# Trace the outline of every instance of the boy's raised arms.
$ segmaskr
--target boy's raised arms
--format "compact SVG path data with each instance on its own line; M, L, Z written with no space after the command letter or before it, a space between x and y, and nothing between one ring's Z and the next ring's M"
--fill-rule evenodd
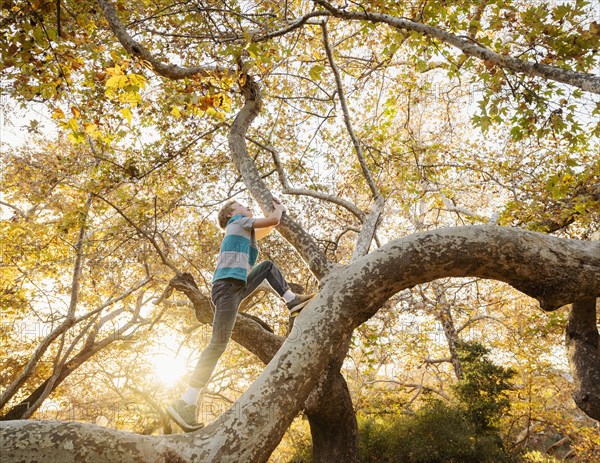
M256 231L256 238L257 240L262 238L271 232L275 226L279 224L282 215L286 208L278 201L274 200L273 203L274 209L269 216L263 218L259 218L255 219L253 226Z

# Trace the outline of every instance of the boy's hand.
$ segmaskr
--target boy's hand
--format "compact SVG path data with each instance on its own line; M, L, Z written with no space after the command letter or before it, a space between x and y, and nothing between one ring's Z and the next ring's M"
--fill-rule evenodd
M281 201L276 198L273 198L273 206L276 211L281 210L282 214L284 212L287 212L287 208L281 203Z

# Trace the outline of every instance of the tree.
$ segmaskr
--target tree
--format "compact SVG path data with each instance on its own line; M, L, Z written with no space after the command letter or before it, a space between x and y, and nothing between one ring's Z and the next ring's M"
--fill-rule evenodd
M471 276L498 279L535 298L548 311L569 303L595 297L600 293L596 276L599 269L598 244L561 239L516 229L480 226L421 232L403 239L392 240L369 253L383 216L384 196L394 200L394 194L385 195L372 172L377 156L368 157L355 128L345 88L345 82L336 61L326 24L317 24L320 35L340 107L344 123L356 161L342 160L341 164L360 186L351 202L324 192L322 188L292 189L279 153L264 140L250 140L270 154L286 194L307 195L334 203L360 222L360 228L349 264L333 263L315 239L298 223L287 217L279 228L282 235L299 253L320 285L320 294L300 318L261 376L222 419L193 436L155 439L137 437L75 424L55 425L20 422L3 424L4 444L10 455L17 457L16 441L25 435L42 443L47 432L53 442L97 433L94 440L102 443L105 459L115 458L120 439L132 443L131 454L148 452L146 459L196 458L217 461L265 461L327 368L337 375L352 330L373 315L394 293L417 284L449 276ZM544 58L549 62L575 67L575 71L508 57L445 30L467 30L476 37L486 5L472 13L467 6L433 11L423 8L421 23L362 10L341 10L325 2L315 2L323 7L288 20L291 10L274 8L282 16L255 29L244 24L263 14L260 8L253 13L228 7L216 13L216 18L234 16L247 35L222 30L212 31L216 41L241 40L229 52L238 62L243 105L229 129L229 148L234 164L249 192L266 211L272 196L260 170L267 162L264 158L252 159L247 146L247 130L262 108L261 91L251 75L252 67L268 68L280 50L269 48L267 40L299 30L315 17L336 17L350 21L361 21L357 34L363 37L381 22L392 26L386 39L390 60L404 41L408 41L407 50L422 49L432 54L431 37L461 49L466 55L484 59L485 66L503 72L475 74L497 91L504 86L511 88L515 101L526 105L512 114L496 99L493 113L484 105L477 121L485 129L509 114L520 129L513 134L516 138L534 130L541 135L565 133L568 122L574 130L569 144L583 150L595 141L579 136L583 130L577 120L553 114L543 123L544 109L537 98L530 109L528 99L540 85L548 85L546 99L565 90L543 80L519 80L516 92L511 80L533 75L578 86L587 91L598 93L598 78L584 72L594 66L595 35L585 35L585 42ZM185 86L205 92L201 98L181 98L187 112L201 111L222 119L227 98L215 88L228 86L237 72L235 66L185 67L165 63L132 38L110 2L98 2L113 31L127 52L152 66L157 73L171 79L186 79ZM127 121L140 102L145 79L115 63L105 84L108 96L121 105L120 115ZM55 115L70 130L73 141L80 141L89 135L108 150L114 141L97 132L98 124L91 121L90 114L75 109L71 120L56 110ZM559 27L544 34L542 43L532 45L531 55L536 56L539 46L548 47L550 37L557 40L553 45L574 40ZM164 265L179 273L152 236L139 226L137 232L151 243ZM554 10L557 23L570 23L583 14L581 9ZM543 15L538 9L521 18L535 33ZM461 58L456 64L450 56L448 70L453 74L478 64ZM179 150L165 157L141 159L150 169L176 158ZM40 79L50 96L60 93L59 85L42 72ZM132 178L140 177L138 164L121 160L120 168ZM16 35L26 43L40 26L34 24ZM309 69L312 80L319 81L326 67L318 63ZM79 55L102 59L102 52L86 45ZM508 55L523 45L517 40L501 51ZM576 362L576 371L597 354L593 349L583 362ZM42 14L53 15L46 4L37 17L45 25ZM383 3L380 7L401 16L403 12ZM160 18L159 38L170 21ZM155 48L170 51L169 41L161 41ZM30 96L31 88L26 82L17 89ZM52 41L51 33L39 39L43 47ZM82 92L82 101L93 101L93 92ZM171 105L173 117L182 115L178 104ZM501 30L510 22L510 17L493 26ZM206 88L192 78L202 76L209 83ZM72 71L77 71L77 60L69 58ZM36 58L36 49L25 57L28 62ZM167 98L170 82L158 98ZM463 15L471 19L467 25L458 21ZM211 21L211 8L201 12ZM86 33L98 33L94 23ZM68 47L56 51L68 56ZM593 331L587 315L585 326ZM416 63L432 64L428 58ZM129 457L121 453L118 458L124 461ZM95 452L91 444L85 451ZM578 213L584 216L587 205ZM216 86L210 79L220 79Z

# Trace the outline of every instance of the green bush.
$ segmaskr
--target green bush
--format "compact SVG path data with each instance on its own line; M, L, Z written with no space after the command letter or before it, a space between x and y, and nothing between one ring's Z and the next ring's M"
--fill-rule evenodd
M361 449L361 463L477 463L510 461L511 457L504 449L497 427L498 420L509 409L510 404L506 391L511 388L510 380L515 374L514 370L495 365L488 357L489 350L477 343L463 342L457 344L457 353L462 369L462 379L454 386L455 402L448 404L435 399L425 403L414 415L372 418L360 421Z
M366 418L358 417L360 441L360 463L501 463L514 461L504 447L497 428L500 417L509 410L510 404L506 391L511 388L510 380L515 374L513 370L496 365L488 357L489 352L482 344L462 342L457 344L457 353L462 369L462 379L454 385L455 400L450 403L429 399L412 415L382 415ZM300 448L297 454L299 459L293 461L309 461L306 455L300 459Z
M512 386L510 381L516 373L515 370L494 364L488 357L489 350L477 342L459 342L456 346L457 355L462 368L462 379L455 385L453 389L467 419L481 430L491 430L496 429L497 422L506 411L510 408L510 404L507 392Z
M479 429L465 418L462 410L445 404L439 401L432 401L417 411L415 415L407 416L396 416L385 419L373 418L359 421L361 441L360 459L361 463L468 463L505 462L510 460L502 445L499 435L492 431L486 432Z

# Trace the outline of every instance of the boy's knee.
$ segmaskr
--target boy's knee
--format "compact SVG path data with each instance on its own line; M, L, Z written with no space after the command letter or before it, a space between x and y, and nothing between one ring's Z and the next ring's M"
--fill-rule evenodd
M208 349L209 349L213 352L221 354L225 351L229 341L229 339L217 338L212 338L207 348Z

